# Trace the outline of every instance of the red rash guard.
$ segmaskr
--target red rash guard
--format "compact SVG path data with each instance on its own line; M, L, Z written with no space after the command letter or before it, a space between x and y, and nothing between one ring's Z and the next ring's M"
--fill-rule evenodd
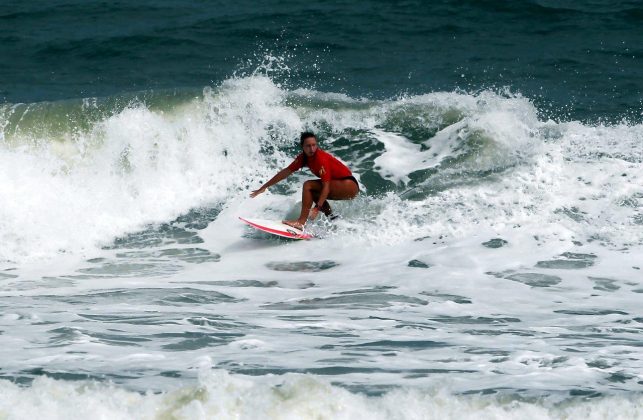
M308 166L313 174L319 177L323 182L327 182L331 180L336 180L352 176L352 173L349 168L332 155L320 149L318 149L312 157L306 157L306 166ZM304 166L304 154L302 151L288 167L291 172L294 172L300 169Z

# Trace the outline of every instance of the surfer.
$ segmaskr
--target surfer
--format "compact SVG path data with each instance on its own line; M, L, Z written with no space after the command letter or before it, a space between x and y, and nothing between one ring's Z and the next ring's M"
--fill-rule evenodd
M301 230L308 219L314 220L320 211L332 220L335 217L327 200L351 200L359 193L359 186L350 169L336 158L318 147L316 135L310 132L303 132L300 137L300 144L302 151L289 166L281 170L260 188L254 191L249 196L253 198L262 193L271 186L285 179L294 172L306 166L320 179L305 181L303 185L302 198L302 206L299 218L295 220L284 220L283 223Z

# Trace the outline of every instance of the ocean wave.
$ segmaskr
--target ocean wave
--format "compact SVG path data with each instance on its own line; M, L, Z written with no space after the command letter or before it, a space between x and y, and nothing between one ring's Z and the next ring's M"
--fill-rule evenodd
M586 238L599 237L617 247L640 242L640 197L636 191L638 171L643 160L640 140L642 125L587 125L577 122L542 121L534 104L517 93L485 91L479 93L441 92L379 100L353 98L340 94L300 89L291 92L263 75L228 79L219 86L198 92L172 92L68 102L6 105L0 110L0 165L2 207L0 214L1 260L18 263L32 259L48 258L65 253L91 255L98 247L109 246L113 239L171 221L202 208L218 208L243 196L289 162L297 152L295 137L306 128L318 132L322 146L344 160L356 173L366 192L363 199L343 210L358 222L350 231L371 236L374 223L383 237L407 240L436 233L447 224L464 234L483 222L489 225L559 224ZM274 191L297 200L297 184L292 182Z

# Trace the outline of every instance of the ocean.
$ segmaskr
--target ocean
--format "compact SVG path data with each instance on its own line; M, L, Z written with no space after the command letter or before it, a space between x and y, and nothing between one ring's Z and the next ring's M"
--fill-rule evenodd
M639 1L380 1L276 2L170 1L107 2L68 0L22 2L11 0L0 6L0 321L0 419L481 419L643 419L643 4ZM331 222L323 216L306 226L316 239L292 242L252 230L237 218L283 219L299 212L302 183L314 175L302 170L253 200L248 195L295 158L301 131L316 132L321 147L348 164L361 186L356 200L331 202L340 218Z

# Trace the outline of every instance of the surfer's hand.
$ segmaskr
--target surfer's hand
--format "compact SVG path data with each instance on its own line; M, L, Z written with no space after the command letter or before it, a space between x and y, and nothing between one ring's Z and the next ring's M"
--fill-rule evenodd
M250 194L250 197L253 198L262 193L265 192L265 188L261 188L254 191Z
M308 220L313 220L318 216L319 210L317 207L313 207L315 208L312 208L308 218L310 219Z

